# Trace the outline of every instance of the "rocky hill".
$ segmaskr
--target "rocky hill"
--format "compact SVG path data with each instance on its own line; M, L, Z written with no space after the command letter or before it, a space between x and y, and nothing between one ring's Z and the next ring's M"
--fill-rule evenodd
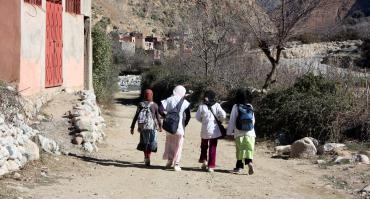
M147 35L153 34L158 35L162 35L176 27L176 23L181 21L181 17L178 12L179 8L184 6L183 1L159 0L93 0L94 19L96 21L100 19L104 16L110 18L113 25L124 31L140 31ZM370 0L325 0L325 5L316 9L312 15L307 19L304 25L305 31L309 30L314 31L331 29L339 23L350 17L367 19L370 14ZM280 0L256 0L260 5L268 11L270 11L275 8L280 4Z

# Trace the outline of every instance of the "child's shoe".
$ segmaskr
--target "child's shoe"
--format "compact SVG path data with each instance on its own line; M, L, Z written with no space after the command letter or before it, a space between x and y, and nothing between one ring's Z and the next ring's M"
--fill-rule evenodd
M248 170L249 175L253 175L254 174L254 170L253 163L249 163L248 165L249 171Z
M208 167L207 172L212 173L214 172L214 168L209 168Z
M234 174L241 174L243 170L242 168L234 168L233 171Z
M202 164L201 168L203 169L201 170L206 170L208 165L208 162L206 161L205 160Z
M168 160L166 166L164 166L168 169L172 167L173 163L173 161L172 160Z
M150 166L150 159L149 158L145 158L144 161L144 162L146 166Z
M174 166L174 170L177 172L181 171L181 167L177 164Z

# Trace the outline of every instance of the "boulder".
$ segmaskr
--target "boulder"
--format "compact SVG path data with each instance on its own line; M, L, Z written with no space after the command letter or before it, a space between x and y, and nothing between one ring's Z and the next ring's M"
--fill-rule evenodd
M77 121L75 126L78 130L83 131L93 131L95 124L93 120L91 118L87 117L80 117L78 121Z
M337 164L350 164L354 162L352 158L348 157L336 156L338 157L336 157L331 161Z
M362 189L362 192L365 192L370 193L370 185L368 185Z
M370 163L369 157L365 155L361 154L358 154L353 157L353 159L356 160L354 161L362 164L366 164L369 165Z
M1 146L0 147L0 167L1 167L5 164L8 159L10 155L8 151L5 147Z
M275 153L278 155L289 155L291 152L291 145L288 145L284 146L276 146L275 149Z
M14 160L18 158L19 156L19 152L16 146L14 145L9 145L7 146L6 147L7 151L8 149L9 154L9 158L10 160Z
M6 165L4 165L0 167L0 176L7 174L9 171Z
M20 169L20 165L15 161L14 160L10 160L5 163L7 164L5 164L9 172L18 171Z
M83 142L83 138L78 136L79 137L74 137L72 141L73 144L77 145L81 145Z
M85 142L83 145L83 149L90 153L92 153L94 150L94 145L93 147L92 143L88 142Z
M320 151L322 151L322 153L328 153L332 152L336 150L343 150L346 146L345 144L337 143L327 143L325 144L321 147Z
M39 148L37 144L30 140L28 140L25 144L24 146L25 150L25 154L24 154L26 157L28 161L32 161L40 159L40 152Z
M38 135L38 140L40 144L42 149L46 152L58 155L60 154L59 147L57 143L53 140L47 138L41 135Z
M317 150L315 146L315 145L310 138L304 138L300 140L298 140L291 145L291 157L296 158L309 158L313 157L317 154Z

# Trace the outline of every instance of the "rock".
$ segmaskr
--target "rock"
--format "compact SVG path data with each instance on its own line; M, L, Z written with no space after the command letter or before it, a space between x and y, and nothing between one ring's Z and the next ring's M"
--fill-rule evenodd
M90 153L92 153L94 150L94 146L89 142L85 142L83 145L83 149L89 152Z
M317 159L316 164L323 165L321 164L325 164L328 163L324 160L318 160Z
M0 167L0 176L2 176L8 173L9 171L6 165L4 165Z
M333 161L334 163L339 164L348 164L353 163L353 162L352 158L337 156L339 157L334 158Z
M0 125L3 125L5 123L5 119L4 115L0 114Z
M9 171L9 172L18 171L20 168L20 166L16 161L12 160L8 160L10 161L7 161L5 165L6 165L6 166Z
M75 126L78 130L83 131L93 131L95 124L92 119L87 117L82 117L84 118L81 118L77 121Z
M2 167L8 159L10 155L8 150L4 147L0 146L0 167Z
M19 156L19 152L15 145L9 145L11 146L7 146L6 149L8 150L9 154L9 158L10 160L14 160L18 158Z
M282 132L278 132L280 133L277 133L275 140L275 144L278 145L287 145L291 144L290 138L289 137L286 133Z
M50 153L58 155L60 154L59 147L57 143L53 140L47 138L41 135L38 135L38 140L40 144L42 149L47 152Z
M362 192L365 192L370 193L370 185L368 185L362 189Z
M24 146L25 150L25 155L28 161L32 161L40 159L40 152L39 148L37 144L30 140L28 140L25 144Z
M370 164L370 161L368 156L362 154L358 154L354 156L355 162L358 162L362 164Z
M311 140L315 146L317 150L319 147L319 141L316 139L311 137L307 137L310 139L311 139Z
M276 151L274 152L278 155L289 155L291 152L291 145L287 145L285 146L276 146L274 150Z
M323 151L324 153L331 152L335 150L340 150L345 148L346 146L345 144L335 143L327 143L323 145Z
M296 158L309 158L313 157L317 154L317 150L314 144L310 138L304 138L300 140L298 140L292 144L291 149L291 157Z
M81 137L74 137L72 141L73 144L77 145L81 145L83 141L83 138Z
M20 175L22 174L20 174L16 172L16 173L13 174L13 178L17 180L20 180L22 176Z

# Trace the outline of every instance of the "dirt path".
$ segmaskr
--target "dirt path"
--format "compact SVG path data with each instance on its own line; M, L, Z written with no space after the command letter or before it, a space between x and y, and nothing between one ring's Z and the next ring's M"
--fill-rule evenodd
M350 198L351 196L333 189L324 182L323 176L325 171L319 169L305 161L271 159L265 147L260 144L257 148L257 153L255 161L256 169L256 174L252 176L230 174L229 170L233 168L235 162L234 155L235 150L232 142L221 141L218 150L217 169L215 173L208 173L201 171L197 162L200 142L199 134L200 124L192 119L187 131L183 154L183 159L181 165L184 171L178 172L163 169L165 161L160 158L163 152L165 135L159 133L159 152L153 155L151 168L144 168L143 163L143 154L135 149L138 141L138 134L133 136L129 134L129 126L135 110L134 106L117 104L116 109L105 117L109 126L106 132L108 137L98 153L89 156L90 158L79 157L59 158L55 160L58 169L51 171L50 177L56 178L56 182L46 183L27 189L24 198L49 199L53 198L74 199L88 199L155 198L167 199L188 198L300 198ZM136 96L135 92L119 96L127 99L121 101L125 103Z

